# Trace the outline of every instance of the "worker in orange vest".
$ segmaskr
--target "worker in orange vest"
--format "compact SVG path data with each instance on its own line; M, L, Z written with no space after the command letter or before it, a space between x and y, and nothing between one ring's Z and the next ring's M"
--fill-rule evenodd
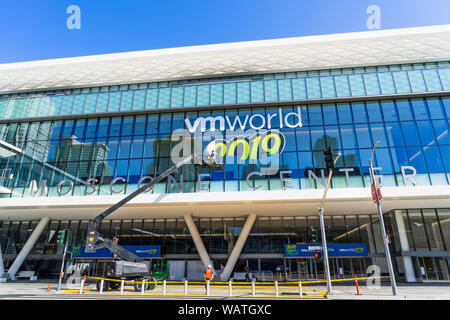
M206 290L205 294L207 294L207 282L212 280L214 276L211 265L208 265L204 275L205 283L205 290Z

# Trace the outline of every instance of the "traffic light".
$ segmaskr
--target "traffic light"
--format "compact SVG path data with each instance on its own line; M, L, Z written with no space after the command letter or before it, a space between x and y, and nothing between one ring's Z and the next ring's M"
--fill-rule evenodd
M57 240L57 244L60 245L64 245L65 236L66 230L60 230L58 231Z
M314 258L316 259L320 259L322 258L322 254L321 251L315 251L314 254Z
M334 163L334 161L332 148L331 146L324 150L324 155L326 167L330 169L334 169L335 168Z
M315 243L319 241L319 238L318 229L314 227L310 227L311 229L311 239L313 243Z

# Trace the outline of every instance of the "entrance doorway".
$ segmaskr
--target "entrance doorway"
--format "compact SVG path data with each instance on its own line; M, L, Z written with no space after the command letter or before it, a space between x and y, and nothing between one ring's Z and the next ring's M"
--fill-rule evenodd
M288 265L291 272L288 273L288 279L293 280L299 280L303 279L314 280L321 280L325 279L324 259L304 258L286 258L286 264ZM329 257L330 271L331 278L336 279L353 278L354 274L361 275L366 275L367 266L365 258L353 258Z
M417 273L416 277L425 281L435 281L442 280L446 281L450 280L449 269L449 257L423 257L419 256L412 260L414 265Z

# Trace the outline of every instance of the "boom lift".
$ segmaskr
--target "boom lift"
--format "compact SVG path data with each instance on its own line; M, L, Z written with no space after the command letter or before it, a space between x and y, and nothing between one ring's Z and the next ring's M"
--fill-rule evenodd
M118 280L133 280L141 282L149 282L144 289L148 289L153 290L156 286L156 282L151 270L150 262L146 261L140 257L120 246L110 239L103 237L96 229L98 223L121 207L140 194L151 188L158 183L183 166L191 162L192 159L200 159L200 163L206 163L201 166L216 167L221 166L214 163L214 152L211 152L206 155L204 160L198 155L193 154L187 157L129 195L100 214L89 222L85 250L85 252L94 252L98 249L105 248L113 254L114 261L107 263L105 267L106 271L105 274L107 278ZM119 281L103 281L103 290L114 289L118 289L119 285ZM135 283L134 286L136 291L142 290L142 284ZM101 280L97 284L97 288L100 292L100 286Z

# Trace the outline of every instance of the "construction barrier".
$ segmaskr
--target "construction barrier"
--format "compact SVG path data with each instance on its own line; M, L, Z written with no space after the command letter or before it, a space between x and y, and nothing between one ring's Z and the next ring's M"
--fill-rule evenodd
M91 294L114 295L138 295L169 296L201 296L226 297L254 297L259 298L263 297L302 298L326 298L327 290L323 290L311 288L305 285L315 285L326 284L326 280L280 282L276 281L272 282L235 282L231 281L227 282L195 281L144 281L124 280L85 276L82 279L79 289L64 290L63 294ZM103 289L104 281L121 283L119 292L115 291L109 291L105 292ZM378 277L366 277L356 278L355 274L355 278L330 280L333 282L354 281L381 278L390 278L390 276ZM87 279L98 280L100 282L99 291L95 286L86 286ZM139 293L135 288L131 289L125 287L132 286L136 284L141 284ZM155 288L152 290L145 289L148 284L154 284Z

